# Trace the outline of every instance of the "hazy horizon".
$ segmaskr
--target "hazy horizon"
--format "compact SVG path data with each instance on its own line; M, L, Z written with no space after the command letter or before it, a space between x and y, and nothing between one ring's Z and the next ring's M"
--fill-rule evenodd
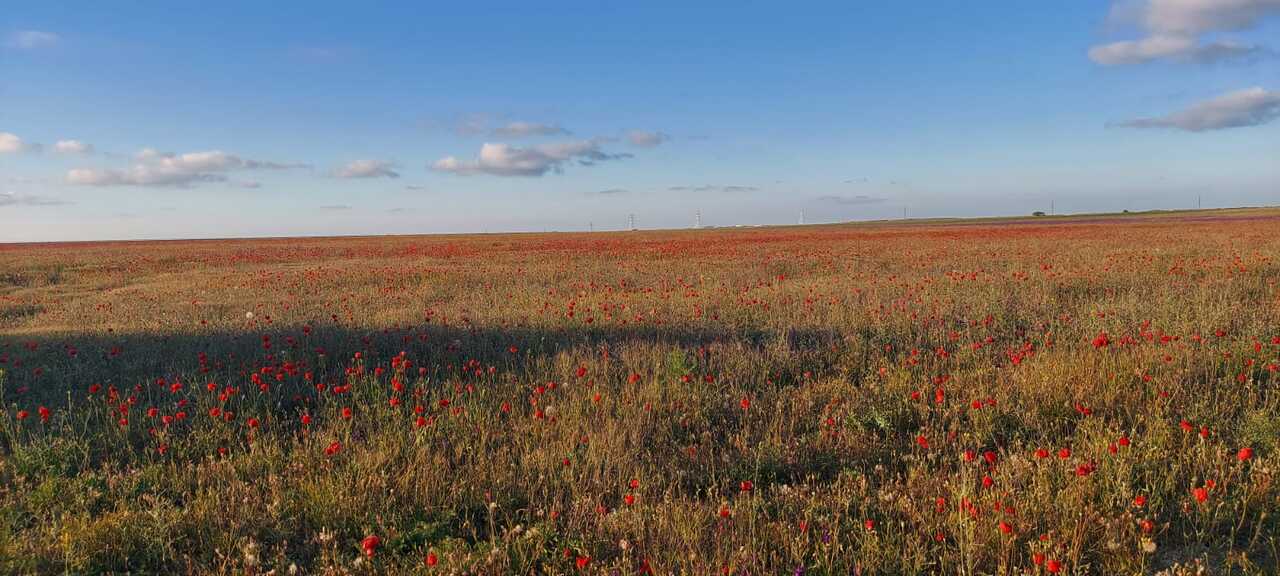
M699 211L705 226L772 225L816 223L908 218L967 217L1276 205L1280 200L1279 48L1280 4L1273 0L1089 1L1057 6L1000 1L965 7L823 3L792 6L713 4L431 6L391 2L351 9L319 4L229 2L180 10L163 3L16 6L0 17L0 242L613 230L626 229L632 213L639 228L691 228Z

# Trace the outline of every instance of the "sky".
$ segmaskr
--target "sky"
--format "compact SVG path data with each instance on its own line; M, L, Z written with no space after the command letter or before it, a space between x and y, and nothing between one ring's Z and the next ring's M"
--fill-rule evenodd
M1280 204L1280 0L1130 0L931 2L363 2L53 2L10 0L0 12L0 242L264 236L602 230L656 228L719 226L810 223L909 217L956 217Z

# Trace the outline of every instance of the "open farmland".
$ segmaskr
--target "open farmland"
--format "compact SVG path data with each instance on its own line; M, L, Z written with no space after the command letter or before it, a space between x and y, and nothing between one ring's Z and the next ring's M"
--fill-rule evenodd
M1263 209L1156 215L603 233L0 245L0 573L42 573L801 574L1023 574L1276 573L1280 549L1280 285L1280 211Z

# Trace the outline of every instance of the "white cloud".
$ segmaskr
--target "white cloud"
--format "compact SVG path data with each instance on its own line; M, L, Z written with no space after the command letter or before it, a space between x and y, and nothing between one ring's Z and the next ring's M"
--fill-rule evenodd
M89 154L93 152L93 145L77 140L59 140L54 144L53 148L56 152L64 154Z
M253 170L279 170L304 167L300 164L289 164L247 159L218 150L181 154L163 153L147 147L137 153L131 166L123 170L109 169L78 168L67 171L66 181L72 184L96 186L131 186L188 187L200 183L228 181L227 172Z
M1144 17L1145 25L1151 30L1192 34L1199 34L1212 31L1237 30L1253 26L1266 16L1280 10L1280 0L1149 0Z
M743 192L751 192L758 191L760 188L753 186L731 185L720 186L722 185L703 185L701 186L673 186L668 188L669 191L711 192L724 192L728 193Z
M655 147L669 140L670 136L661 132L653 132L638 130L633 130L627 134L627 139L632 145L640 147Z
M388 161L365 159L350 162L340 169L334 172L335 177L348 179L385 177L390 178L399 178L400 174L394 170L394 164Z
M0 207L11 206L53 206L69 204L69 202L50 197L30 195L22 195L11 192L0 193Z
M431 165L432 170L463 175L485 174L508 177L520 176L529 177L543 176L549 172L560 173L566 164L575 162L580 165L589 166L601 161L629 158L630 154L610 154L603 151L598 140L582 140L538 145L530 147L519 147L501 143L484 143L476 159L467 161L451 156L440 159Z
M41 149L41 145L37 143L26 142L15 134L7 132L0 132L0 153L12 153L37 152Z
M515 138L533 136L541 136L569 134L567 130L558 125L536 123L517 121L495 129L492 132L493 135L503 137L511 137Z
M57 34L36 30L18 30L11 33L4 44L9 47L25 50L31 50L54 46L59 42L60 38Z
M1196 132L1261 125L1275 119L1280 113L1280 92L1267 91L1259 87L1255 87L1221 95L1212 99L1194 104L1186 109L1161 117L1143 118L1116 124L1117 126L1139 128L1167 128Z
M481 114L471 114L456 119L454 126L454 132L461 136L470 136L479 134L485 131L485 127L489 122L489 116Z
M1118 65L1139 63L1166 57L1179 57L1195 49L1198 40L1189 36L1177 35L1158 35L1131 41L1124 41L1092 47L1089 51L1089 57L1095 62L1105 65Z
M815 199L820 202L847 206L856 205L865 205L882 203L886 201L886 198L875 197L867 195L841 196L842 195L825 195Z
M1124 41L1092 47L1088 52L1090 59L1101 65L1112 66L1143 63L1163 59L1168 59L1183 62L1200 62L1207 63L1231 59L1260 53L1263 49L1258 46L1241 44L1229 41L1215 42L1204 44L1194 37L1179 35L1155 35L1132 41Z
M1146 35L1142 38L1117 42L1096 46L1089 50L1089 57L1098 64L1110 66L1142 63L1164 59L1186 62L1211 62L1259 53L1262 47L1245 45L1230 41L1205 42L1203 36L1210 33L1231 31L1252 27L1271 14L1280 13L1280 0L1144 0L1133 11L1128 4L1118 5L1117 9L1137 15L1138 23Z

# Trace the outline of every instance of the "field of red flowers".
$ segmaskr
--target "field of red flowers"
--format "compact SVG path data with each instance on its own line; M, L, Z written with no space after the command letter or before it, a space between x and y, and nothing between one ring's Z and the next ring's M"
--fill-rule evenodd
M1252 210L1137 217L939 222L651 232L0 245L0 571L4 573L471 574L1276 574L1280 557L1280 233L1280 210Z

